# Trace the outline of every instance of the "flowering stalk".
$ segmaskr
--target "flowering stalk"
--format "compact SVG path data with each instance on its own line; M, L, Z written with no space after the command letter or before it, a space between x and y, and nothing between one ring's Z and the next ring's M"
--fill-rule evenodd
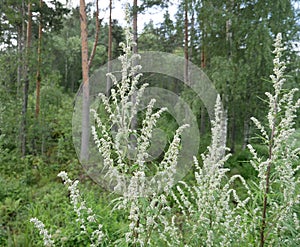
M99 224L97 229L95 230L90 234L87 231L87 224L96 223L96 216L91 208L87 208L86 203L81 197L80 194L79 190L77 186L79 182L78 180L73 181L70 179L65 171L61 171L58 175L63 181L66 186L68 186L68 189L70 193L70 199L73 206L74 211L77 215L77 217L76 221L80 223L80 225L81 233L89 236L91 242L91 246L99 246L102 241L104 234L102 231L102 226L103 225Z
M35 227L39 230L40 235L44 236L43 237L44 245L46 247L50 247L55 246L54 244L54 240L52 240L52 238L51 234L49 234L47 229L45 229L45 225L41 221L36 218L32 218L31 217L30 222L34 223Z
M86 202L81 198L79 190L77 187L79 181L77 180L73 181L69 178L67 172L63 171L58 174L58 175L63 181L66 186L67 186L70 193L70 199L73 206L74 212L76 213L77 217L76 221L80 223L81 234L84 234L89 237L91 247L95 247L100 246L103 240L104 234L102 230L102 225L100 224L97 225L97 229L91 232L88 231L88 225L96 224L96 216L91 208L86 208ZM43 237L44 242L44 246L49 247L55 246L54 244L54 240L52 240L51 236L45 228L44 224L36 218L31 218L30 220L40 232L39 232Z
M261 247L265 246L268 236L273 232L279 232L285 228L284 223L292 210L293 205L299 203L299 199L296 194L296 186L300 184L295 177L295 172L298 168L294 169L292 166L292 160L296 158L297 151L293 149L290 138L294 131L294 120L296 116L296 112L300 105L300 99L294 104L293 97L297 89L292 89L286 94L282 88L285 81L284 72L286 67L284 62L280 60L285 49L282 43L282 37L280 33L275 38L274 48L275 57L273 61L274 66L273 70L274 74L270 76L271 78L274 90L274 95L268 92L266 94L269 100L269 111L267 115L269 134L262 125L256 118L252 118L252 120L261 133L268 146L268 158L264 161L258 157L256 152L252 146L248 145L249 149L253 155L256 162L252 161L251 163L258 172L258 176L260 179L259 189L263 192L263 202L261 214L261 221L259 242ZM282 195L282 201L280 204L272 199L269 195L275 194L273 186L277 184L280 186L280 195ZM271 220L272 216L277 221ZM275 241L273 239L269 241Z
M145 91L148 84L144 83L138 89L137 85L142 74L138 73L141 67L136 60L140 55L132 53L132 46L135 45L133 41L129 23L129 15L127 15L127 21L128 25L125 29L125 42L120 44L123 50L123 54L119 57L122 67L120 82L113 73L106 74L111 78L113 85L110 99L104 94L98 94L103 104L108 117L109 125L105 124L104 116L98 114L96 109L91 110L94 116L96 125L92 127L92 132L95 143L104 161L105 175L106 179L114 180L114 191L123 195L114 201L115 206L113 210L128 210L128 215L129 225L128 230L125 234L125 243L134 246L143 246L152 244L153 239L152 235L154 231L159 231L162 241L166 242L168 246L180 245L176 237L177 229L175 225L175 217L171 222L168 217L170 209L167 205L165 194L158 194L157 191L163 191L168 194L174 184L178 158L180 154L181 136L183 132L189 125L182 125L177 130L162 161L156 164L157 174L150 179L146 177L147 169L147 160L149 157L148 150L151 144L151 140L153 132L159 118L168 108L155 109L156 99L151 99L147 106L141 129L137 130L134 129L132 123L135 119ZM131 138L133 134L136 138L136 147L132 151ZM114 126L112 131L110 131L110 126ZM129 158L127 154L132 154Z
M208 246L232 246L232 241L239 241L236 236L244 234L245 230L241 225L242 219L237 212L245 207L251 196L251 195L244 179L238 175L233 176L225 183L227 179L226 173L230 169L224 168L224 164L231 155L226 153L226 130L227 122L226 115L221 106L221 99L218 95L215 107L215 118L212 122L212 140L207 153L202 155L203 166L199 165L198 160L194 157L196 184L192 186L182 181L176 186L177 194L172 192L171 195L186 222L185 224L188 228L185 238L185 243L189 246L196 246L199 240L203 242ZM242 201L237 194L236 190L231 188L233 183L237 179L241 181L247 191L249 196ZM232 197L236 202L236 207L231 206Z

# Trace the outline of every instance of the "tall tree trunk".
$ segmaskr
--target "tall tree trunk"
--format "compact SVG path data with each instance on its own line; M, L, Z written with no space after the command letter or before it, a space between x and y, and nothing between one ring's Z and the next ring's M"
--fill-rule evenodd
M188 49L188 0L185 0L185 9L184 32L184 53L185 59L184 76L184 82L188 84L189 85L188 65L189 54Z
M36 84L36 103L35 112L35 116L37 120L38 121L40 110L40 96L41 78L41 51L42 33L42 4L43 4L42 0L40 0L40 12L39 19L38 38L38 45L37 54L38 58L37 61L37 65Z
M99 5L98 0L96 0L96 4L95 21L96 22L95 25L96 27L95 38L92 51L90 57L88 61L88 68L90 69L92 62L96 53L97 46L98 42L100 28L99 13Z
M29 2L28 5L28 12L27 31L26 52L26 59L24 68L25 74L24 84L23 91L23 101L22 110L21 131L21 149L22 157L25 157L26 153L27 133L27 115L28 101L29 81L29 62L31 43L31 39L32 19L31 2Z
M234 87L233 82L228 82L229 90L229 95L226 96L230 99L228 103L227 101L227 107L229 103L229 102L234 104L231 105L232 112L231 117L231 134L230 132L231 152L233 153L235 152L236 132L236 113L235 109L234 100L235 97L234 92L235 88ZM232 22L230 17L226 22L226 41L228 49L228 55L227 53L228 62L230 63L232 59ZM228 4L227 11L231 13L233 11L234 3L232 0L230 0Z
M244 120L244 137L242 149L244 150L246 149L248 144L249 144L250 128L250 117L248 120L247 116Z
M195 44L196 38L195 21L195 1L191 1L190 11L191 13L190 37L190 53L189 55L192 62L195 62L191 59L193 59L195 55L196 56Z
M22 38L23 29L22 31L22 24L18 26L17 41L17 45L18 59L17 76L17 95L19 95L20 90L21 86L22 70L22 53L23 49ZM23 18L23 13L22 16Z
M189 69L188 64L189 60L189 49L188 38L189 34L188 29L188 0L185 0L184 13L184 51L184 55L185 59L184 64L184 82L186 85L190 85L189 78ZM185 120L187 120L189 116L187 110L185 110Z
M16 92L18 96L20 95L22 88L22 79L24 79L24 63L25 65L24 58L24 50L26 34L26 26L25 21L26 11L26 7L25 0L22 0L21 6L20 9L21 15L22 21L21 19L21 24L18 25L17 42L18 54L18 58L17 77L17 88Z
M204 69L206 66L206 62L205 45L205 38L206 32L205 27L204 18L201 20L204 20L200 23L201 27L201 33L202 31L201 42L202 40L201 49L201 65L200 63L201 69ZM206 109L203 103L201 109L201 113L200 120L201 118L200 127L200 133L202 137L205 133L206 129ZM203 5L205 4L204 2ZM203 7L204 9L204 6Z
M231 142L230 147L230 151L231 153L235 153L235 149L236 135L236 124L235 109L232 109L231 124L231 128L230 141L231 139L230 144Z
M200 127L200 135L203 136L204 136L206 128L206 109L204 105L205 104L202 104L201 108Z
M109 5L109 20L108 37L108 67L107 69L109 74L111 72L112 68L111 69L112 51L112 0L110 0ZM111 78L108 75L107 79L106 92L107 97L110 97L110 91L112 84Z
M69 78L68 78L69 76L68 71L69 67L68 62L68 56L65 56L65 62L64 67L65 71L64 76L64 83L65 91L67 91L68 90ZM71 92L75 92L73 90L72 84L73 86L73 82L71 82ZM66 39L67 41L68 39L68 32L67 30Z
M201 56L201 68L203 68L203 70L206 66L206 57L205 48L204 41L202 41Z
M242 149L244 150L246 149L248 144L249 144L250 132L250 112L248 108L249 107L246 107L244 117L244 137ZM247 106L248 105L250 104L250 87L249 83L247 83L246 88L246 98L245 102Z
M100 27L99 16L99 9L98 0L96 2L96 12L95 16L96 22L96 30L94 43L90 58L88 56L88 40L87 17L85 0L80 0L80 12L81 34L81 42L82 64L82 72L83 84L82 88L83 92L82 117L82 129L81 142L80 161L87 161L89 157L89 141L90 129L89 131L90 126L89 122L90 116L89 88L89 70L96 52L97 45L98 41Z
M82 66L83 88L82 87L83 93L82 118L82 129L81 142L81 146L80 161L84 161L88 160L89 132L89 77L88 54L88 43L87 22L87 18L85 0L80 0L80 12L81 34L81 40Z

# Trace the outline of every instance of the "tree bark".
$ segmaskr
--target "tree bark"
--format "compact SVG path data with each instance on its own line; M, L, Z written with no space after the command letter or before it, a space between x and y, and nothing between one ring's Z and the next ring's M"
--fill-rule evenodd
M204 136L206 128L206 109L203 103L201 109L200 125L200 135L203 136Z
M112 69L111 67L112 53L112 0L110 0L109 5L109 19L108 36L108 66L107 70L109 74L110 73ZM106 92L107 97L110 97L110 91L112 84L111 78L108 75L107 79Z
M82 87L83 92L82 119L82 129L81 142L81 146L80 161L88 161L89 131L89 82L88 49L88 45L87 22L87 18L85 0L80 0L80 12L81 34L81 42L82 64L82 69L83 85L83 89Z
M36 84L36 99L35 116L37 120L39 118L40 108L40 96L41 78L41 51L42 33L42 4L43 4L42 0L40 0L40 14L39 19L38 38L38 45L37 54L38 58L37 61L37 65Z
M226 40L228 48L227 58L229 63L232 61L232 22L230 18L226 21ZM236 131L236 120L235 105L231 105L232 110L231 121L231 131L230 135L231 143L231 153L234 153L235 151ZM235 95L234 94L234 89L232 81L231 84L229 81L230 88L228 97L231 98L230 103L234 102ZM227 11L232 12L233 10L233 4L234 4L232 0L229 1L229 7L228 5Z
M17 95L19 95L20 90L21 86L22 72L22 53L23 49L22 38L22 25L18 26L18 35L17 41L18 53L18 59L17 76Z
M201 30L202 34L201 39L202 42L201 47L201 59L200 63L201 69L204 69L206 66L206 62L205 45L205 36L206 32L205 28L204 17L203 20L201 23ZM205 104L202 104L201 111L201 115L200 120L201 118L200 127L200 134L202 137L205 133L206 129L206 109L204 105ZM203 4L204 6L204 3Z
M90 58L88 56L88 40L87 17L85 0L80 0L80 16L81 38L81 43L82 65L82 76L83 80L82 93L82 125L81 142L80 161L83 162L89 160L89 147L90 129L89 131L90 125L90 112L89 114L90 109L89 94L90 94L89 89L89 70L92 62L95 55L98 41L100 27L99 16L99 9L98 0L96 2L96 17L95 15L96 23L96 32L93 47Z
M99 5L98 0L96 2L96 11L95 15L96 25L96 29L95 38L92 51L89 59L88 64L89 70L91 66L91 64L92 62L96 53L97 46L98 42L100 27L99 16Z
M18 25L17 41L18 53L18 58L17 77L17 92L16 92L18 96L22 87L23 65L23 60L24 56L23 54L25 34L24 35L25 25L25 11L26 13L25 6L26 8L24 0L22 0L22 3L20 9L22 20L21 24Z
M188 65L189 54L188 53L188 0L185 0L185 9L184 32L185 41L184 42L184 52L185 60L184 77L184 82L188 84L186 85L189 85Z
M248 120L247 116L244 120L244 137L242 149L244 150L246 149L248 144L249 144L250 128L250 117Z
M235 111L236 110L232 109L231 126L231 130L230 141L231 139L230 151L231 153L235 153L235 149L236 135L236 122Z
M29 2L27 8L28 6L28 14L27 31L26 52L25 66L24 67L25 74L24 78L25 78L24 82L23 93L22 116L21 125L21 149L22 157L25 157L26 153L27 125L27 115L28 101L29 81L29 60L31 44L32 15L31 6L31 2Z

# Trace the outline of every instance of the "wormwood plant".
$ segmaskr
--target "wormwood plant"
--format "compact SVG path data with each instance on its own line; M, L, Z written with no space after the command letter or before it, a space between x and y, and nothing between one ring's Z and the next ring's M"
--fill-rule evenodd
M175 228L167 218L169 208L166 202L166 196L170 191L174 183L174 175L176 172L177 160L181 141L180 136L183 131L188 125L179 126L166 152L162 161L158 163L152 162L152 167L155 171L156 175L152 177L146 176L149 169L147 165L147 159L150 155L146 152L150 146L153 131L159 118L166 109L165 107L155 111L155 99L151 99L146 108L145 118L143 119L141 129L133 129L131 124L137 113L144 91L148 84L143 84L140 88L136 87L142 74L138 73L141 65L136 65L139 54L132 54L133 37L128 26L126 29L126 42L121 44L124 54L119 57L122 65L121 78L120 83L112 72L108 74L112 81L111 97L109 98L104 94L100 93L99 96L109 117L109 125L105 124L102 120L96 109L92 109L97 126L92 126L92 133L99 152L103 156L105 176L114 187L114 191L122 195L113 202L115 206L112 210L119 210L128 211L129 226L124 239L119 241L118 244L124 242L133 246L139 246L150 245L155 241L152 235L155 231L159 231L161 242L165 242L172 246L173 240L176 233ZM136 138L136 148L131 145L132 137ZM158 194L162 189L164 193ZM131 151L131 155L130 160L128 157ZM132 99L135 95L134 104ZM114 130L115 134L111 134Z
M252 145L247 145L254 157L250 162L258 174L257 179L247 182L238 174L228 179L225 173L229 170L222 167L229 156L224 154L226 147L221 141L226 131L225 121L217 100L216 109L216 119L212 123L212 143L208 148L208 154L202 155L203 167L198 166L198 160L195 159L196 173L195 171L196 184L192 186L182 182L176 187L177 193L172 193L178 207L184 216L185 224L183 242L188 246L293 246L300 246L299 205L300 193L299 188L300 177L296 174L300 167L299 162L299 154L300 148L294 145L295 141L291 138L294 132L294 121L297 116L296 112L300 105L300 98L294 104L293 99L295 92L299 89L283 90L285 63L280 60L284 49L281 39L281 34L278 34L274 44L274 75L270 75L274 90L273 94L267 92L269 111L267 117L268 126L264 127L254 116L252 120L261 133L263 144L268 147L269 153L267 158L259 157ZM236 180L240 181L244 189L244 200L240 199L237 192L233 187Z
M155 99L151 99L147 106L141 129L136 130L131 127L131 123L136 115L147 84L143 84L139 89L137 85L142 74L138 73L141 65L136 65L140 56L132 53L133 37L129 27L125 28L126 42L121 44L124 54L119 57L122 66L120 83L112 72L106 75L111 78L113 85L110 98L100 92L99 96L107 114L109 124L106 123L107 119L98 113L96 108L91 110L95 120L96 125L92 127L92 134L97 148L103 159L103 168L104 176L113 188L114 191L122 195L113 201L114 207L111 211L120 210L128 213L128 228L113 245L123 246L166 245L171 246L178 245L177 230L174 219L169 220L170 210L167 201L167 197L174 183L178 156L181 142L180 135L188 125L179 126L161 162L154 163L156 174L152 177L147 177L148 167L146 161L149 155L147 151L151 143L152 132L159 118L166 108L155 111ZM79 181L71 181L65 172L61 172L59 175L68 187L72 203L81 229L81 234L87 235L90 240L90 246L106 246L101 241L104 237L101 223L94 232L88 229L95 229L90 225L96 223L96 217L81 198L77 185ZM34 217L31 221L40 231L46 246L51 246L55 243L50 234L45 228L43 223ZM133 137L136 138L136 147L131 145ZM135 95L134 104L132 99Z
M70 201L73 207L74 212L76 215L76 221L80 229L80 234L83 238L88 239L89 245L90 247L100 246L100 244L104 242L105 235L102 230L102 224L98 224L99 217L94 214L92 209L87 206L86 201L82 197L78 188L79 180L72 181L68 176L66 172L62 171L58 175L62 180L67 187L70 194ZM64 236L60 237L57 236L56 240L45 227L43 222L36 218L31 218L30 222L31 221L39 231L39 232L43 239L44 246L58 246L63 245L63 242L65 242Z
M300 148L295 146L295 141L291 138L295 131L294 127L297 114L297 110L300 106L300 98L294 103L293 99L297 88L292 89L288 91L283 88L283 84L287 80L284 78L285 64L281 59L282 53L285 49L282 43L282 37L279 33L275 39L274 48L275 57L273 61L274 66L273 70L274 74L270 76L272 81L274 92L273 94L267 92L269 111L267 117L267 125L263 126L256 118L252 117L252 120L260 132L262 141L268 148L268 156L266 159L259 157L255 149L249 144L248 147L253 155L252 165L258 173L259 184L254 184L256 196L252 202L252 214L253 220L250 225L252 229L259 228L260 233L259 238L255 237L255 242L262 246L300 246L299 209L300 194L299 188L300 178L297 172L300 168L299 161L299 156Z
M292 136L296 111L300 106L300 100L293 104L293 99L296 89L288 91L283 89L285 64L280 60L283 49L280 33L276 36L275 45L274 73L271 77L274 93L267 93L269 108L266 128L256 118L251 118L260 131L262 140L269 150L268 158L260 157L252 145L248 146L253 156L251 163L258 173L257 180L247 181L239 175L228 178L226 174L229 170L223 167L229 157L225 143L226 129L226 118L221 106L221 100L218 96L215 109L215 119L212 123L212 141L206 153L201 155L203 166L194 156L195 170L195 184L188 184L182 181L173 189L174 178L180 146L180 135L187 125L179 127L162 161L156 165L158 177L147 178L147 151L155 124L165 108L154 111L155 100L151 100L146 109L146 114L140 130L131 129L130 122L137 111L137 107L147 85L143 85L138 89L137 84L141 76L138 72L139 67L135 62L138 56L131 53L132 37L128 28L126 42L122 45L124 53L120 58L122 65L122 78L119 84L113 74L109 74L114 85L109 99L103 94L99 94L115 132L114 136L98 114L96 109L92 110L97 125L91 128L95 143L103 158L106 176L115 181L112 184L117 192L121 194L113 203L112 211L119 210L127 214L128 226L119 233L119 239L114 242L109 242L109 236L104 234L95 214L86 205L77 188L78 181L71 181L64 171L59 174L70 192L70 197L82 234L88 236L91 246L122 246L282 246L300 246L299 203L299 185L300 179L297 175L300 166L297 162L300 149L293 146ZM45 246L52 246L57 243L45 228L44 224L34 217L31 220L39 230L43 238ZM128 150L124 147L124 143L130 143L131 134L137 137L134 159L127 159ZM150 190L158 178L166 178L159 181L161 190ZM243 195L239 195L235 187L237 181L244 190ZM134 93L137 101L133 104L131 98Z
M201 155L203 165L200 166L198 160L194 157L196 184L190 185L182 181L176 186L176 193L172 192L172 196L183 217L185 223L182 231L183 235L181 242L185 243L185 246L236 246L242 246L236 243L240 237L244 235L242 225L243 219L240 213L249 200L249 197L243 200L239 197L237 191L231 187L236 180L240 180L245 187L249 196L250 191L245 181L239 174L227 179L226 173L230 169L224 168L224 164L231 155L226 153L226 141L223 140L226 135L226 125L227 121L224 112L221 107L221 98L218 96L215 108L215 120L212 121L212 140L207 153ZM232 206L232 200L237 204Z

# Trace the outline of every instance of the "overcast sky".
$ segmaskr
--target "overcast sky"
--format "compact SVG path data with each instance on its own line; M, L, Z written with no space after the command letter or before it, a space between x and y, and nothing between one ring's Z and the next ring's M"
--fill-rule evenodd
M163 21L163 15L166 10L162 12L160 8L152 8L149 10L147 10L147 14L140 14L138 17L138 28L141 32L145 24L150 22L151 19L155 22L153 23L159 23ZM113 0L113 5L112 18L118 20L120 24L125 24L125 20L124 22L125 16L124 12L125 6L125 2L129 2L131 5L133 1L119 0ZM100 12L99 16L100 18L104 18L104 22L108 21L109 13L108 8L109 4L109 0L100 0L99 3ZM79 6L79 4L80 0L59 0L61 3L66 4L66 2L68 7L74 7ZM171 16L174 16L176 12L177 8L178 7L174 3L174 5L169 7L169 12ZM95 0L86 0L86 3L91 3L89 2L95 3ZM45 2L50 2L50 0L45 0ZM172 2L179 2L175 0L176 1L169 1Z

